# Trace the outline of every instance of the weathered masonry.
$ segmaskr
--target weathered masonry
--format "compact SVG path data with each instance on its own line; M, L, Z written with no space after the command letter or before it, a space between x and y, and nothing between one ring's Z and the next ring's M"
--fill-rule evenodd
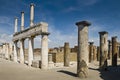
M43 36L41 38L41 68L43 69L47 69L48 67L48 34L49 36L48 28L48 24L45 22L41 22L37 24L34 24L34 4L31 4L30 7L30 27L26 29L24 29L24 12L21 12L21 30L19 33L17 30L18 19L16 17L15 20L15 32L13 36L14 48L14 56L13 54L14 58L14 61L17 62L17 54L18 50L17 49L17 44L19 40L20 44L20 63L24 63L24 40L28 38L28 65L30 66L32 65L33 57L34 40L35 37L39 35Z

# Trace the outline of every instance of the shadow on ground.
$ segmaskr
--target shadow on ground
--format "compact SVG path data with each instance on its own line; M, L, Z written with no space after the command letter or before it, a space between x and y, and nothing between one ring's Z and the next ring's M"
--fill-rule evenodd
M74 73L66 70L60 70L56 72L60 72L71 76L76 77L78 76Z
M120 65L116 67L109 66L108 65L107 70L104 71L102 70L91 68L88 69L95 70L96 70L100 72L100 76L102 80L120 80Z

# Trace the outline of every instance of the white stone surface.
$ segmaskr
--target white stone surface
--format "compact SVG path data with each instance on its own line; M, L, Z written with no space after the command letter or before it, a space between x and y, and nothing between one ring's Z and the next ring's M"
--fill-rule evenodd
M47 69L48 67L48 35L42 35L42 37L41 41L42 39L41 44L41 69Z
M24 40L20 40L20 63L24 64Z
M28 41L29 42L28 45L29 43L28 54L28 65L31 66L32 65L33 57L33 48L34 44L33 46L34 38L30 37Z
M17 46L17 42L14 42L14 53L13 58L14 56L14 62L17 62L17 51L18 53L17 49L18 51Z
M21 12L21 31L24 30L24 12Z

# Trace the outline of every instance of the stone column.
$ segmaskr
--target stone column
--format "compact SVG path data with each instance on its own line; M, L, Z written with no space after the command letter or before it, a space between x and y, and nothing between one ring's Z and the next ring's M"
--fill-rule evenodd
M118 53L117 48L117 37L115 36L116 37L112 37L112 66L117 66L117 51Z
M19 18L15 17L15 21L14 30L15 34L17 31L18 23L18 19Z
M14 41L14 52L13 56L14 62L17 62L17 58L18 50L17 45L17 41Z
M54 67L54 63L52 57L53 59L52 54L48 54L48 55L49 67L52 68Z
M64 66L67 66L68 68L70 61L70 52L69 43L66 42L64 45Z
M119 52L118 50L119 57L120 59L120 45L119 47Z
M108 59L112 59L112 43L109 39L108 42Z
M24 30L24 12L21 12L21 31Z
M100 48L101 47L97 46L97 61L100 61Z
M42 34L41 43L41 69L47 69L48 67L48 35L50 34L46 33L44 33Z
M31 66L32 65L33 57L33 53L34 41L34 37L29 37L29 41L28 46L29 44L28 53L28 65Z
M20 63L24 64L24 39L21 39L20 42Z
M107 62L108 48L108 42L107 44L108 38L108 32L104 31L100 32L99 31L100 37L100 61L99 66L101 70L105 70L107 67Z
M9 43L9 50L10 60L14 59L13 58L12 56L13 52L12 53L13 48L12 43Z
M31 28L34 24L34 4L32 2L30 5L30 26Z
M96 57L97 51L96 46L93 46L93 61L96 61Z
M86 21L80 21L82 22L77 22L76 24L78 27L78 47L77 60L78 64L77 62L77 76L81 78L85 78L88 77L88 53L89 55L88 48L88 26L92 25L88 22Z
M92 62L93 60L93 46L94 42L89 42L89 62Z
M9 47L8 43L5 43L5 51L6 49L5 57L7 61L9 58Z

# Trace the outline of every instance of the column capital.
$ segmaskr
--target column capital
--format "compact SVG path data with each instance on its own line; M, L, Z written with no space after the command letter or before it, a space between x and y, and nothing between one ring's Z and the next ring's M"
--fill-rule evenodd
M106 31L102 31L98 33L101 35L108 34L108 32Z
M76 22L76 24L79 28L79 25L88 26L92 25L91 24L90 22L86 21L79 21L81 22Z

